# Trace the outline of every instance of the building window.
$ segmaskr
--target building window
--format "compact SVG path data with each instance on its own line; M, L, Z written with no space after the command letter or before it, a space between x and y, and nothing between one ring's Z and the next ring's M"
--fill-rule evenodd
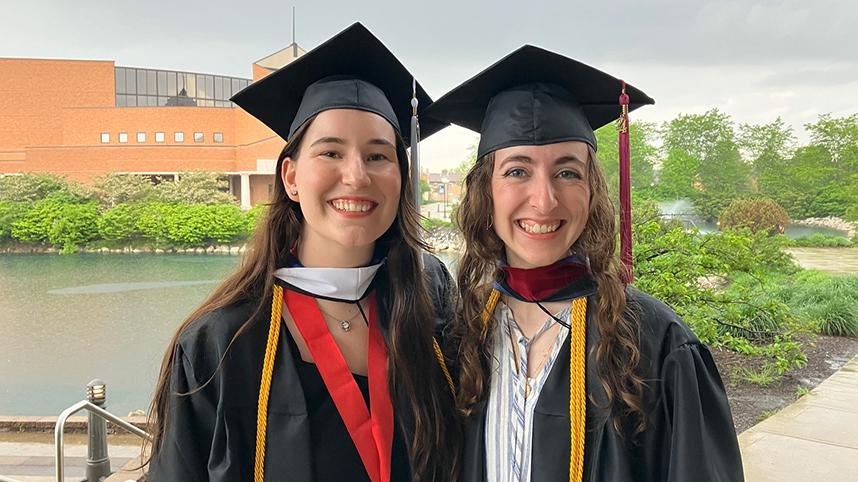
M156 132L155 135L155 142L163 142L165 141L165 137L163 132Z
M182 142L184 141L184 137L183 132L178 132L174 133L174 141L177 142Z
M137 142L140 143L145 143L146 141L146 134L141 132L139 133L137 133Z
M104 143L109 143L110 141L110 134L108 133L102 133L101 136L101 142Z
M194 134L194 142L204 142L204 134L199 132L195 133Z
M128 134L126 133L119 133L119 142L122 143L127 143L128 141Z
M222 143L223 141L223 134L221 133L214 133L213 136L213 141L216 143Z

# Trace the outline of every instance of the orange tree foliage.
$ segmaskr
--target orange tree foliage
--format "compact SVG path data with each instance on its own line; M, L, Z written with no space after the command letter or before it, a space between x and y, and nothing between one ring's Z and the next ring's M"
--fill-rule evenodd
M789 215L781 206L771 199L767 198L757 198L755 199L734 199L719 217L719 223L722 230L729 227L738 228L748 227L752 232L765 231L777 234L779 226L787 227L789 220Z

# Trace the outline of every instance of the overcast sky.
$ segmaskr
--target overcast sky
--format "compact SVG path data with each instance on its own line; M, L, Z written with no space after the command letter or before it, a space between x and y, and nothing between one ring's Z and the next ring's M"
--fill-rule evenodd
M656 99L656 105L634 112L632 118L662 123L682 113L698 114L717 107L740 123L770 123L779 116L794 128L801 142L808 141L802 125L816 120L819 113L847 116L858 112L858 0L718 1L686 0L628 1L473 1L461 0L387 1L330 0L177 2L160 0L134 1L0 0L0 57L115 60L118 65L251 77L251 63L292 43L292 6L297 7L297 43L307 51L356 21L363 22L402 60L434 99L523 44L533 44L572 57L626 80ZM435 171L458 164L477 135L454 126L423 143L423 162Z

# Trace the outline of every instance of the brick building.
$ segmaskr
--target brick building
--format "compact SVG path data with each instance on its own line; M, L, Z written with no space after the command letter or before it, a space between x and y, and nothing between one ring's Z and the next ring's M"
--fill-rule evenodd
M421 175L421 179L428 181L430 188L428 195L424 194L425 200L443 202L445 199L445 193L447 202L452 203L458 201L462 193L462 186L464 179L464 175L457 173L437 174L431 173Z
M272 131L229 101L230 96L302 55L305 51L294 44L252 64L253 79L204 74L118 66L112 61L84 61L0 58L0 176L25 171L65 174L72 179L89 182L93 176L113 172L160 177L176 176L180 170L204 169L223 172L228 176L230 191L245 207L267 200L274 183L276 158L285 142Z

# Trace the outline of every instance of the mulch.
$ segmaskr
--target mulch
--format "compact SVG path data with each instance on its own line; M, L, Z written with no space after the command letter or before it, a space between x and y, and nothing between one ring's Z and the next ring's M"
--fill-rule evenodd
M739 353L716 349L711 350L727 392L737 433L744 431L797 400L802 391L812 389L838 370L858 353L858 339L819 335L817 337L805 339L803 350L808 357L807 367L792 370L786 373L777 381L765 387L743 380L736 373L742 367L758 370L764 361L757 359L753 359Z

